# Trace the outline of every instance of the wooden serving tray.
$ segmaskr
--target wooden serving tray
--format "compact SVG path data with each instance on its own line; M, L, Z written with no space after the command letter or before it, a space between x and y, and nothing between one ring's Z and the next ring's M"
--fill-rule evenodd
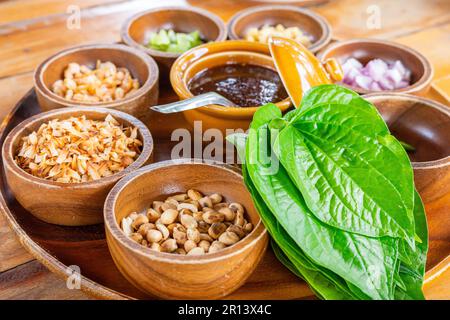
M148 299L156 298L143 293L134 287L123 277L115 266L109 252L105 238L103 225L80 227L65 227L48 224L37 219L26 211L15 199L6 183L3 168L3 159L0 159L1 172L0 195L0 210L5 216L24 247L37 259L53 272L66 279L70 274L68 266L77 265L81 272L81 289L92 296L107 299ZM261 262L244 286L225 298L232 299L309 299L314 297L307 284L288 271L275 257L270 248ZM430 232L430 248L428 256L425 292L427 298L450 298L450 278L447 270L450 264L450 229L448 223L444 223L441 228L446 228L446 238L434 238L432 228ZM154 162L169 159L172 146L178 142L170 142L170 133L177 128L188 128L181 114L161 115L150 128L155 141ZM36 99L35 90L30 90L5 119L0 128L0 144L2 144L6 136L12 128L25 119L41 111ZM162 89L160 103L165 103L176 100L172 91ZM428 220L433 219L432 211L427 211ZM438 233L442 235L442 229Z

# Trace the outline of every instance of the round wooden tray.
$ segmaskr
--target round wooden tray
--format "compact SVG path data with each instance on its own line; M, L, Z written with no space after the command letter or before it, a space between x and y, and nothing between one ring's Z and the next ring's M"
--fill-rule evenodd
M115 266L109 252L105 238L103 225L80 227L65 227L48 224L35 218L18 204L5 181L2 159L0 159L2 174L0 189L0 208L23 246L37 259L53 272L64 278L71 276L69 266L79 266L81 273L81 289L92 296L107 299L149 299L156 298L143 293L134 287L123 277ZM269 248L267 253L245 285L227 297L229 299L298 299L315 297L306 284L291 273L277 260ZM442 228L438 234L442 234L442 230L446 230L446 238L435 238L432 230L430 230L430 246L427 265L427 282L425 286L425 293L428 298L450 297L450 279L446 276L447 280L440 279L450 265L450 219L436 224ZM151 129L155 142L154 162L169 159L172 146L178 142L170 142L170 133L177 128L188 128L181 114L172 114L156 119ZM6 136L12 128L25 119L40 112L35 93L31 89L5 119L0 128L0 144L2 144ZM167 103L177 99L172 92L162 89L160 103ZM427 213L429 222L434 217L430 209Z

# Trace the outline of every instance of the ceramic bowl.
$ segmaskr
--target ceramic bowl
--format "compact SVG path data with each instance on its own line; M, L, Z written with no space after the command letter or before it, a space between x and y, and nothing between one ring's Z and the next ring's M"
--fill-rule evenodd
M232 17L228 23L228 32L230 39L243 39L250 28L254 27L259 28L265 25L275 25L280 24L286 27L298 27L312 38L311 45L307 48L313 53L317 52L329 43L331 39L331 28L328 22L321 16L311 10L292 6L272 5L260 6L248 8L237 13Z
M391 93L378 93L363 96L369 101L375 105L387 123L393 135L399 139L413 146L417 150L408 153L412 162L416 187L427 207L433 207L434 214L441 215L443 219L448 219L448 212L450 212L450 108L432 100L411 95Z
M162 78L168 78L171 66L176 59L181 54L160 51L148 48L145 45L149 40L151 33L157 32L161 29L172 29L177 32L183 32L187 33L198 30L205 41L224 41L227 37L226 27L223 21L217 16L208 11L193 7L160 7L141 12L133 16L126 20L121 29L121 33L122 41L128 45L143 51L154 58L157 62L160 68Z
M34 84L39 104L44 111L65 107L83 107L87 108L96 107L100 107L122 111L130 114L148 124L150 120L150 115L148 111L149 106L157 104L159 91L158 86L159 73L158 68L154 60L150 57L138 50L124 45L116 44L95 44L91 45L83 45L64 50L52 56L43 62L36 70L34 76ZM53 93L51 89L52 84L56 81L63 78L63 73L69 63L74 62L87 65L92 68L95 67L97 60L106 61L110 61L119 67L125 67L130 71L133 77L138 79L140 84L140 88L134 92L119 100L110 102L92 103L85 103L68 100Z
M93 107L88 109L82 108L67 108L54 110L42 113L29 118L19 124L8 134L3 145L2 150L6 180L17 201L34 216L46 222L59 225L74 226L97 224L103 221L102 213L104 202L109 191L119 179L139 168L150 161L153 148L153 141L150 132L142 122L130 115L120 111ZM104 120L109 113L120 123L138 128L138 135L143 144L142 152L135 161L122 171L110 176L92 181L80 183L65 183L47 180L31 175L18 166L14 159L18 149L21 138L37 130L42 124L54 119L64 119L74 116L86 115L87 119Z
M379 58L389 62L393 62L397 60L401 61L405 67L411 71L411 84L405 88L386 91L382 92L393 92L406 93L418 95L425 95L429 88L433 77L433 69L431 63L421 54L415 50L401 44L384 40L366 39L356 39L352 40L342 41L332 44L318 54L319 59L325 61L329 58L336 58L342 64L348 59L352 57L358 60L364 65L372 59ZM375 93L378 91L371 91L343 84L345 86L361 94Z
M189 159L160 162L144 167L121 180L110 192L105 204L104 213L106 236L109 248L116 265L122 274L136 287L149 294L170 299L211 299L224 297L241 286L257 266L263 255L268 243L268 235L253 204L252 199L243 182L243 178L237 169L228 165L194 162ZM138 212L148 207L153 200L162 200L173 194L182 193L191 188L206 194L219 193L223 195L225 201L241 203L244 207L248 218L255 226L252 232L237 243L214 253L209 253L199 256L190 256L159 252L143 246L128 238L119 227L120 221L130 213L134 211Z
M189 83L194 76L202 70L219 66L231 63L244 63L257 65L276 70L267 45L259 43L238 40L232 41L227 41L210 43L194 48L185 53L176 60L171 70L171 81L172 87L181 100L187 99L194 96L189 89ZM217 128L225 133L227 129L247 129L258 107L225 107L217 105L210 105L203 107L183 112L186 119L191 124L195 121L202 121L203 128ZM291 105L290 98L275 103L283 112L288 110Z

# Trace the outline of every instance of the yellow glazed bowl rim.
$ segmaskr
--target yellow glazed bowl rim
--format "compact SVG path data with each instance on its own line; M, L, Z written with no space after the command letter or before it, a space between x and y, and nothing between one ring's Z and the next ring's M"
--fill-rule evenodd
M248 52L256 54L264 54L270 57L270 53L268 45L259 43L242 40L227 40L229 41L212 42L198 46L182 54L174 63L170 72L170 82L175 92L181 100L188 99L194 97L188 87L188 80L184 75L191 65L208 56L219 53L232 52ZM253 114L257 111L259 107L227 107L216 105L210 105L196 109L197 110L217 117L228 118L252 118ZM290 97L275 103L283 113L287 111L291 105Z

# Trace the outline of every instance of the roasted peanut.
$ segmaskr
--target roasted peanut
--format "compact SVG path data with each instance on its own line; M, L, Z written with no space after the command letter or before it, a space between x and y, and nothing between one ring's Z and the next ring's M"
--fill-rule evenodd
M184 244L184 248L187 253L189 253L193 248L197 247L197 245L194 241L190 240L187 240Z
M224 214L217 212L207 212L202 215L204 222L211 224L218 222L223 222L225 218Z
M227 228L227 232L228 231L235 233L240 238L241 238L245 237L246 233L244 229L241 227L237 225L231 225Z
M244 230L247 234L248 233L252 231L253 227L252 223L246 223L244 226Z
M144 223L139 227L138 232L139 233L143 236L145 236L150 229L154 229L156 228L154 224L152 223Z
M161 251L161 247L160 244L159 244L155 242L151 244L150 247L151 249L159 252Z
M160 218L161 214L159 211L158 211L160 208L160 206L158 210L152 208L149 208L147 211L147 217L149 221L150 222L154 223L155 222Z
M213 242L214 240L209 234L205 233L200 233L200 240L205 240L209 242Z
M211 199L213 205L216 204L220 203L222 200L222 196L220 194L216 193L213 194L208 197Z
M157 220L155 224L156 228L161 232L164 240L168 238L170 235L170 233L166 226L159 221L161 220Z
M161 251L164 252L168 252L170 253L175 251L178 247L176 241L177 240L171 239L166 239L161 245Z
M182 225L188 229L191 228L195 228L199 225L198 224L194 217L187 215L183 215L180 217L180 221Z
M143 238L143 236L139 233L132 233L130 236L131 239L136 242L141 243L141 242Z
M171 197L169 197L174 199L178 202L179 202L187 200L188 196L187 194L177 194L179 195L175 195Z
M244 220L244 216L242 212L238 211L237 210L236 215L234 220L234 224L242 227L242 225L243 227L245 222Z
M197 201L203 197L201 193L195 190L191 189L187 191L187 194L190 199L195 200Z
M210 245L208 253L213 253L223 249L227 246L226 245L219 241L215 241Z
M179 248L174 251L178 254L182 255L186 255L187 253L183 248Z
M203 248L204 252L208 252L209 250L210 245L211 245L209 241L205 240L201 240L198 244L198 248L199 247Z
M220 209L219 208L218 212L223 214L226 222L227 221L230 222L234 220L235 216L236 215L234 211L227 207L225 207Z
M213 223L209 229L208 228L208 233L213 239L217 239L222 233L226 231L227 228L225 224L219 222L217 223Z
M218 240L226 245L231 245L239 241L239 236L233 232L227 231L226 231L219 236Z
M176 227L173 231L173 237L179 245L184 245L187 240L188 240L186 232L181 229Z
M152 208L157 211L157 212L161 214L162 212L161 206L165 203L161 201L153 201Z
M205 254L205 252L203 248L199 247L196 247L194 248L187 253L187 255L201 255Z
M178 216L178 211L174 209L166 209L161 215L160 219L161 223L165 224L166 225L172 224L177 218Z
M149 222L148 218L144 215L143 214L139 214L137 218L133 220L132 226L135 230L139 229L139 228L141 225Z
M161 231L153 229L150 230L149 229L146 235L146 238L149 243L151 243L158 242L162 240L163 236L161 232Z
M163 212L169 209L173 209L176 210L177 208L177 204L174 204L169 202L169 203L166 202L162 204L161 207L162 212Z
M200 232L195 228L190 228L188 229L187 230L187 238L190 240L194 241L196 243L200 242Z
M180 203L179 205L178 203L177 210L189 209L187 210L189 210L193 213L198 211L198 209L196 205L189 203Z
M211 199L210 198L206 196L207 197L204 197L198 200L199 203L202 208L207 207L212 208L213 204Z

